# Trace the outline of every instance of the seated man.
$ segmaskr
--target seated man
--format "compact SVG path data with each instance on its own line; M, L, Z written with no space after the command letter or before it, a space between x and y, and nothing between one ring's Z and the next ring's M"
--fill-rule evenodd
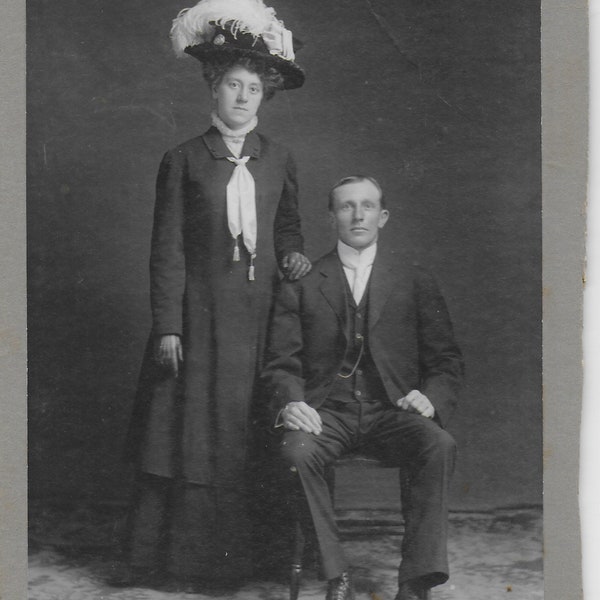
M396 600L421 600L429 597L429 589L448 580L448 565L446 552L448 485L455 461L455 440L443 429L455 404L462 379L462 356L455 342L446 305L430 274L377 244L379 233L389 218L379 183L370 177L354 176L341 179L329 194L329 210L338 235L337 247L318 261L309 275L299 281L283 282L274 309L266 367L262 377L270 399L276 426L284 428L281 443L282 458L297 479L305 514L309 510L321 553L323 573L328 580L327 600L354 599L353 586L339 538L324 470L348 450L357 449L404 468L411 487L403 492L406 521Z

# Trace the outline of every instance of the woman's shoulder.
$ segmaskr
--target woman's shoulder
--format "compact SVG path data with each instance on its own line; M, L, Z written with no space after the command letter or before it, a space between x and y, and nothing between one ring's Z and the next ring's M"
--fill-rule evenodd
M292 155L291 151L287 146L275 139L271 137L260 132L256 132L256 134L260 140L261 146L263 148L267 151L281 156L287 157Z
M185 141L173 147L166 152L164 158L168 161L177 161L181 160L185 161L188 157L193 156L196 158L200 155L206 154L208 156L212 155L210 149L215 147L214 132L209 129L207 132ZM271 137L259 132L252 132L252 135L258 140L260 149L260 154L264 157L276 158L277 160L286 163L293 159L293 155L288 147Z
M180 155L195 151L204 147L203 138L202 134L195 137L187 140L169 149L166 154L176 155Z
M178 165L182 167L191 160L192 162L196 162L201 158L203 154L208 154L202 135L200 135L187 140L171 148L165 152L162 159L162 163L165 165Z

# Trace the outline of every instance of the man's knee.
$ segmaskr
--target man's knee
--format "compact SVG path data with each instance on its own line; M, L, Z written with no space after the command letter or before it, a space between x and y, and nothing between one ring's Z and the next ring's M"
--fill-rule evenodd
M442 454L454 457L456 453L457 449L457 444L453 437L445 430L440 428L436 440L436 444Z
M429 431L422 449L422 457L425 459L452 465L455 461L457 449L457 445L453 437L445 430L437 426Z
M308 434L304 432L286 432L283 437L280 447L280 454L285 466L293 472L309 467L314 466L317 458L317 446L311 438L312 434Z
M413 441L415 445L407 450L413 459L446 463L448 462L453 463L456 457L457 445L454 439L448 432L432 422L426 422L427 426L422 429L417 437Z

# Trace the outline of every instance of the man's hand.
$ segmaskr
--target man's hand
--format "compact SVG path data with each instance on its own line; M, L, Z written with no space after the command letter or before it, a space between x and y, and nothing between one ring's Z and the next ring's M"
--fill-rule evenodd
M322 430L322 423L321 418L317 411L304 402L289 402L281 412L281 417L284 427L294 431L301 430L307 433L313 433L318 436Z
M434 407L426 396L417 390L412 390L404 397L396 401L397 406L401 409L410 412L418 413L427 418L433 418L435 411Z
M305 275L311 270L312 266L309 260L302 254L298 252L291 252L283 258L282 266L286 276L291 280L295 280L299 279Z
M179 362L183 362L183 351L179 335L163 335L154 339L154 358L157 363L168 369L177 377L179 372Z

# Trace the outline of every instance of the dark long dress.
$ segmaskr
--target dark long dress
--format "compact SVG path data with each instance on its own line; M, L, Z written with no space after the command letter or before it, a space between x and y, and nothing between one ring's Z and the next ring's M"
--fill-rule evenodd
M251 157L246 166L255 178L258 233L254 282L248 279L249 254L240 242L241 262L232 261L234 244L227 226L226 187L235 166L226 157L231 155L217 130L213 127L203 135L185 143L166 154L159 169L151 258L151 295L154 335L180 334L185 357L181 374L177 381L153 361L150 341L143 363L139 387L130 430L128 449L144 479L155 483L141 488L132 522L131 551L134 565L155 562L164 550L170 571L183 576L232 579L249 574L251 525L248 515L249 480L256 480L252 450L258 426L253 402L255 381L260 371L273 290L278 278L278 262L291 251L303 252L297 203L297 188L294 163L288 151L260 134L248 133L241 155ZM155 520L149 531L147 519Z

